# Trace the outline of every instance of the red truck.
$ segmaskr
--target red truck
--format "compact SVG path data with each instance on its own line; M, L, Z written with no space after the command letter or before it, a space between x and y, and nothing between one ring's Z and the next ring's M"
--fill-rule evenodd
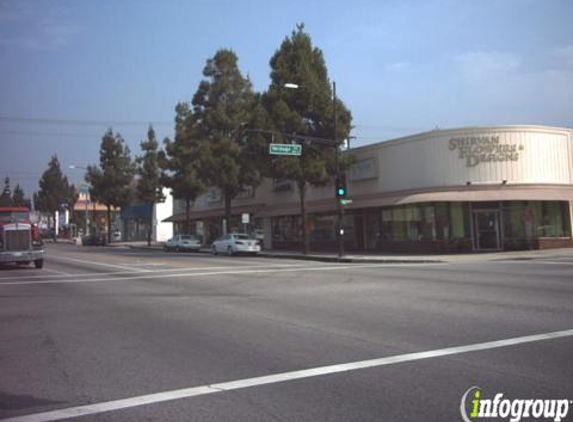
M29 208L21 207L0 207L0 264L9 263L16 263L20 265L26 265L34 261L35 268L42 268L43 264L44 250L44 245L39 232L37 224L32 224Z

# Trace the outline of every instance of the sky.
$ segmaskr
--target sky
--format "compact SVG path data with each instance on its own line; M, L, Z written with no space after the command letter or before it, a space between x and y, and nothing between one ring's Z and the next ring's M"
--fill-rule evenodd
M366 145L439 128L492 125L523 124L573 127L573 0L332 0L328 1L222 0L0 0L0 177L10 176L12 189L19 183L29 197L38 187L38 180L55 153L71 183L83 183L84 170L68 168L98 163L101 138L108 127L121 134L135 156L140 153L139 144L146 136L148 126L152 123L160 140L173 134L174 106L181 101L190 101L201 80L204 63L221 48L230 48L238 54L240 71L250 78L256 91L265 91L270 83L269 59L300 22L304 23L314 45L323 51L330 79L336 82L338 95L353 114L352 146Z

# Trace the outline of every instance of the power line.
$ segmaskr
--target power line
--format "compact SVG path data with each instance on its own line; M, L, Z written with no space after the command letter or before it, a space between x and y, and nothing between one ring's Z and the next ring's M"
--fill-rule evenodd
M103 135L102 133L97 134L83 133L73 133L51 132L28 131L6 130L0 130L0 134L15 135L41 136L69 137L85 137L96 138L100 139ZM140 134L123 133L119 133L123 136L121 137L129 136L134 137L142 135Z
M41 118L24 118L9 116L0 116L0 122L24 123L37 124L71 125L74 126L95 126L93 125L108 126L133 125L174 125L174 121L117 121L95 120L81 120L63 119Z

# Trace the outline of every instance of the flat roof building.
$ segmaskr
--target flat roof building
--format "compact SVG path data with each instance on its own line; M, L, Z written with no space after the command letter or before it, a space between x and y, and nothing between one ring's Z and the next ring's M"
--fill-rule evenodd
M352 149L355 162L346 174L349 197L353 203L345 206L343 222L345 249L358 251L439 252L501 250L572 246L573 168L573 129L539 126L490 126L432 131ZM264 231L265 247L299 249L301 240L300 204L296 184L289 181L264 180L257 188L246 191L232 202L234 218L229 227L242 231L241 214L249 214L248 230ZM334 187L332 183L322 187L309 187L306 206L309 213L307 225L312 250L336 250L336 202L334 196ZM207 244L222 232L221 220L225 211L221 195L215 188L197 200L191 214L196 234L203 235ZM184 207L175 200L174 214L169 220L179 224L184 220Z

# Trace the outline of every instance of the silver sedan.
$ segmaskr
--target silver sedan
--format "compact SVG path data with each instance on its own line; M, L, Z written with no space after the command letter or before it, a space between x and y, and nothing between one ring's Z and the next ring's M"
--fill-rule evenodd
M180 234L176 235L167 241L164 246L164 250L167 251L174 250L178 252L181 251L198 251L201 247L201 241L196 237L192 235Z
M227 253L228 255L232 255L240 253L258 254L261 250L260 242L246 234L242 234L230 233L219 238L212 243L211 250L214 255L221 253Z

